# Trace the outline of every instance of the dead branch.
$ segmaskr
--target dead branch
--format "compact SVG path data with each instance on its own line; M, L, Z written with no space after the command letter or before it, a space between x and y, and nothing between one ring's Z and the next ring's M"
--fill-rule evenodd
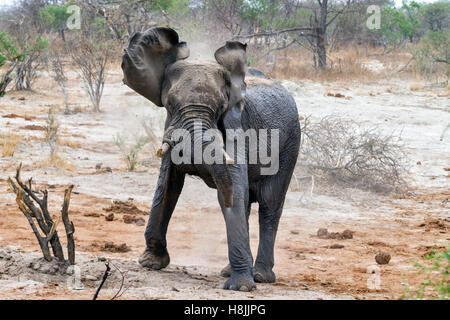
M12 79L10 76L10 75L14 70L16 67L17 63L13 63L2 77L1 76L0 83L0 97L2 97L4 95L9 84L12 80Z
M293 28L289 28L275 31L271 32L261 32L252 34L238 35L233 36L233 39L239 39L239 38L243 39L261 37L273 36L277 36L284 33L299 31L312 31L315 29L311 27L295 27Z
M71 193L73 189L74 185L72 185L65 190L63 206L61 211L61 215L62 219L65 229L67 237L67 242L68 258L71 265L75 265L75 247L74 236L75 228L73 222L69 220L68 214L68 210L70 202Z
M412 61L416 58L412 57L411 57L406 64L397 71L397 73L400 73L404 71L408 66L411 62Z
M101 281L93 297L93 300L96 300L104 284L108 277L111 273L111 269L108 262L105 263L106 269L104 273Z
M113 300L122 296L129 288L129 287L124 288L124 285L126 278L127 271L124 272L121 270L115 265L111 263L111 264L121 275L121 284L118 290L115 295L110 299Z
M75 259L75 249L73 235L74 230L73 223L68 220L68 209L70 201L70 196L73 186L65 190L65 194L62 212L62 216L58 217L57 221L54 222L48 210L47 200L48 198L48 190L42 190L42 199L36 195L37 192L32 189L32 179L28 179L28 185L22 182L20 175L22 164L16 170L15 181L11 178L7 179L16 196L16 201L20 210L26 217L38 241L45 260L49 261L53 260L49 248L49 241L54 255L59 261L65 261L64 255L60 241L56 229L61 219L66 227L68 242L69 262L74 265ZM36 225L35 220L41 231L39 231Z

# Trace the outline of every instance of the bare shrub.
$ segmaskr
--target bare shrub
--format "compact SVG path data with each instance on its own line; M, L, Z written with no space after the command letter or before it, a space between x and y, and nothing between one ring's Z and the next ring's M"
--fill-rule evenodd
M57 121L55 117L53 108L49 108L48 115L48 117L46 121L46 140L50 147L50 158L54 158L56 154L56 148L57 136L59 127L59 123Z
M100 103L104 88L107 64L112 54L112 48L111 44L104 40L103 41L91 39L83 36L76 44L75 49L71 51L71 57L79 72L84 82L85 88L89 96L95 112L100 112Z
M70 112L68 100L67 87L67 79L64 62L63 57L64 59L64 51L54 46L52 50L50 50L49 55L50 69L51 67L52 75L53 79L57 82L62 92L64 98L65 108L64 114L69 114Z
M58 146L75 146L69 142L65 140L60 140L58 134L60 126L55 116L53 108L49 108L48 115L46 122L45 131L45 141L49 146L50 150L50 154L48 158L35 164L38 167L44 167L51 166L57 169L62 169L71 171L75 171L75 167L69 162L64 158L64 156L59 154L58 150Z
M298 165L302 171L331 186L351 187L378 192L401 191L405 184L403 174L406 170L406 157L399 134L384 135L375 127L367 127L356 121L335 116L327 116L316 122L311 121L309 117L305 119L302 128L302 141Z

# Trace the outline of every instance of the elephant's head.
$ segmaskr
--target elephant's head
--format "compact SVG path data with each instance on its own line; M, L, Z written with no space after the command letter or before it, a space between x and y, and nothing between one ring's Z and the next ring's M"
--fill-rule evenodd
M202 130L211 129L221 129L222 135L218 139L222 145L223 164L202 165L210 173L218 189L221 193L226 206L231 207L233 202L231 180L226 163L230 165L234 161L228 156L223 147L224 128L223 123L223 116L232 109L239 117L241 110L241 102L245 94L246 50L246 45L239 42L228 42L214 53L217 62L189 62L184 60L190 55L185 42L180 42L178 35L174 30L164 27L153 27L142 33L138 33L132 37L123 57L122 67L124 75L124 83L134 90L148 99L158 106L166 108L168 116L162 145L158 152L161 157L165 154L179 141L172 141L172 133L174 129L184 129L189 131L192 138L195 136L194 123L202 122Z

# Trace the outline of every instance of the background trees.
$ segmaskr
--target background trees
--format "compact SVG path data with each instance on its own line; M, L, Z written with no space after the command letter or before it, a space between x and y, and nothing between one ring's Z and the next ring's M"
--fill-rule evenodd
M109 47L120 48L126 45L127 39L135 33L156 25L168 25L174 28L193 45L207 49L216 47L226 40L233 39L249 43L249 64L261 66L271 73L280 57L285 55L307 57L311 67L322 72L329 72L341 64L341 58L332 58L335 51L345 48L368 47L382 47L384 55L398 49L411 54L417 70L425 74L434 74L437 65L441 69L448 65L448 49L450 21L450 0L441 0L431 3L405 0L400 7L395 7L393 0L148 0L73 0L67 3L61 0L16 0L15 5L0 11L0 27L2 34L0 52L0 63L3 67L2 88L13 81L17 90L30 89L37 75L37 70L47 62L47 49L54 44L72 49L66 52L75 52L87 40L97 59L96 63L86 68L90 70L98 63L99 56L111 53L99 44L108 43ZM68 5L78 5L81 13L81 30L69 30L66 25L71 13L67 12ZM369 4L379 6L380 27L370 30L367 26ZM92 92L101 93L102 81L98 80L98 90L90 90L94 107L98 110L99 95ZM80 68L80 62L86 63L86 59L77 62L72 53L71 61ZM57 43L53 34L61 39L63 44ZM104 74L104 67L100 67L98 74ZM15 55L7 51L14 47ZM107 62L99 63L106 67ZM114 57L119 58L119 52Z

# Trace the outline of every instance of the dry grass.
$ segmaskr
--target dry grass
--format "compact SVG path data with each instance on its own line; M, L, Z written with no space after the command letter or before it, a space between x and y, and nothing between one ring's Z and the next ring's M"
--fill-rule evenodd
M45 160L37 162L34 165L39 168L52 167L56 169L61 169L66 170L72 172L76 172L76 167L71 163L62 157L57 154L54 154L53 156Z
M354 45L335 49L327 54L327 71L325 72L313 67L313 55L311 51L303 48L291 48L280 51L273 64L262 59L253 66L262 70L273 78L291 80L301 80L306 79L316 81L349 81L353 80L364 81L373 81L371 80L398 78L416 79L420 82L427 79L424 74L417 69L415 60L412 60L411 47L405 47L385 53L383 47L370 47ZM440 65L438 70L436 66L436 74L442 74L445 67ZM249 52L249 56L258 56L257 52Z
M276 60L274 64L269 65L262 61L254 66L260 68L271 76L278 79L306 79L320 81L326 81L349 80L355 79L362 80L371 80L385 76L384 74L376 72L371 68L369 63L371 59L368 59L362 48L354 47L350 47L343 50L338 50L330 53L327 59L328 68L326 72L321 71L313 67L313 56L311 52L305 49L288 49L281 52Z
M13 133L10 130L8 133L4 134L0 134L0 140L1 152L2 158L7 157L12 157L21 141L22 137L20 135Z
M410 91L417 91L421 89L422 87L423 86L419 83L414 83L410 85Z
M81 144L80 142L66 139L63 139L58 137L56 142L58 146L63 146L68 147L74 149L79 149L81 148Z

